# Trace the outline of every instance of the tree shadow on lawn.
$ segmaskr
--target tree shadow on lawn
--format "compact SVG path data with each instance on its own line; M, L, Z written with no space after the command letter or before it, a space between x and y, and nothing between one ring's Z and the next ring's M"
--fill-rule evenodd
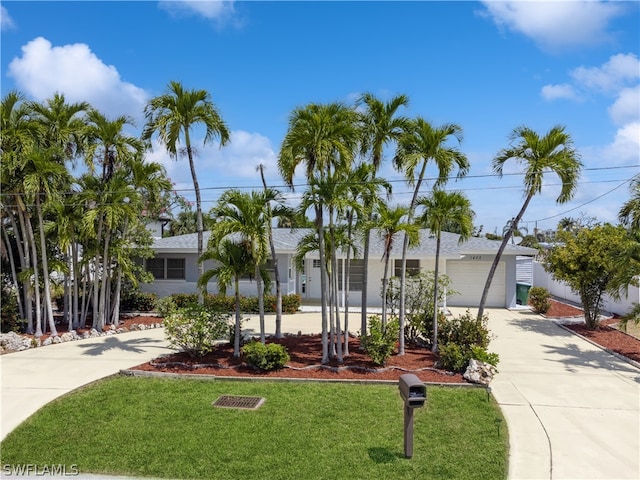
M143 353L150 348L158 348L168 352L173 351L164 346L158 346L157 343L163 343L164 340L148 338L139 338L122 341L114 336L110 336L105 339L98 342L82 344L79 347L86 350L81 355L99 356L111 350L118 350L133 353Z

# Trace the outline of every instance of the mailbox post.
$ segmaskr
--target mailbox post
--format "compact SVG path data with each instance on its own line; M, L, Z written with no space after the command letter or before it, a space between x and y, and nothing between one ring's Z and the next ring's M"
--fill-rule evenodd
M426 400L426 387L415 374L405 374L399 377L399 388L400 394L404 402L404 448L405 458L412 458L413 454L413 409L423 407Z

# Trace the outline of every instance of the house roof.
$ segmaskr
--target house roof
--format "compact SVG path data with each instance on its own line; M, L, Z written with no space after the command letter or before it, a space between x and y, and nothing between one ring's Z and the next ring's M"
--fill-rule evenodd
M459 258L464 255L478 255L485 254L494 255L498 250L501 241L491 240L480 237L473 237L463 243L459 243L460 235L442 231L441 238L441 258ZM197 253L197 233L189 234L155 239L153 246L157 253ZM280 253L294 253L300 240L313 230L305 229L273 228L273 237L276 251ZM414 258L434 258L436 251L436 239L428 229L421 229L420 234L420 241L418 245L409 249L408 254ZM384 243L382 237L374 230L371 235L370 252L371 257L382 257L384 249ZM537 250L512 244L507 244L503 255L517 255L532 256L537 254ZM392 248L391 257L401 258L404 235L400 233L395 240ZM206 247L210 237L210 232L204 232L203 239ZM360 242L360 252L362 249L362 242Z

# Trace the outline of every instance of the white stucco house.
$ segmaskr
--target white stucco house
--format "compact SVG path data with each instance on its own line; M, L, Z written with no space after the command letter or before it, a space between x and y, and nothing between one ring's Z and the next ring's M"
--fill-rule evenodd
M439 272L449 276L451 280L451 289L459 293L447 299L447 305L477 307L492 262L501 242L474 237L460 244L458 234L442 232ZM162 297L176 293L192 293L197 291L197 233L156 239L153 246L156 253L155 258L145 260L145 267L155 278L153 283L141 285L143 291L155 293ZM273 234L283 294L299 293L304 301L320 301L320 267L318 253L307 255L303 270L297 271L293 259L299 240L311 230L303 229L275 228ZM505 249L492 283L486 306L512 308L517 305L516 294L517 282L522 282L522 271L526 272L537 252L535 249L509 244ZM371 236L367 294L369 307L381 306L380 290L384 267L382 260L383 244L381 237L374 231ZM419 246L410 249L407 258L408 271L434 271L436 240L429 230L423 229ZM352 259L349 290L349 306L360 306L363 281L363 259ZM390 276L399 275L402 252L402 235L398 235L391 255ZM241 292L245 295L255 295L256 290L255 283L248 278L241 282ZM339 288L344 292L344 265L346 261L345 255L338 259ZM215 294L218 290L214 279L208 286L208 291ZM204 270L213 268L213 262L205 262ZM204 232L205 247L209 239L210 232Z

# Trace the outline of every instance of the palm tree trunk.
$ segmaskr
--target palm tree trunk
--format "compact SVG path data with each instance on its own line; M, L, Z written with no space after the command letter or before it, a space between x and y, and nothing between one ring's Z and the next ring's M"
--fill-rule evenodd
M438 352L438 302L439 294L438 296L439 282L439 261L441 241L441 234L439 231L437 235L436 250L435 260L434 287L434 293L433 302L434 308L433 327L433 331L432 352Z
M239 359L240 355L240 341L241 327L240 329L241 321L241 315L239 285L239 277L235 276L234 282L235 284L235 311L234 342L234 357Z
M196 218L197 240L198 272L198 278L202 277L204 273L204 265L200 259L203 253L203 224L201 195L198 182L193 158L193 154L191 146L189 133L187 129L185 129L185 141L189 164L196 198ZM198 289L198 296L199 302L202 306L204 303L204 286Z
M72 288L72 312L73 328L75 329L79 328L80 324L79 319L80 319L79 310L79 301L78 294L79 296L78 284L80 280L80 273L78 269L78 246L76 242L72 242L71 246L72 252L72 269L73 273L72 280L73 281Z
M337 359L338 363L343 363L343 356L342 345L340 316L339 312L338 289L338 276L337 261L335 247L335 241L332 240L331 256L332 268L334 273L333 278L333 284L335 308L335 318L336 348Z
M385 261L383 277L382 282L382 325L383 329L386 328L387 316L387 300L388 278L388 274L390 259L390 252L387 252L385 256Z
M322 354L321 363L325 364L329 362L329 360L327 314L327 275L325 259L324 244L323 206L322 204L316 205L316 219L319 238L318 237L320 270L321 303L322 343Z
M262 280L260 273L260 266L256 261L255 271L257 287L258 303L259 312L260 334L260 340L263 345L266 343L265 332L265 323L264 300L264 294Z
M477 318L481 320L484 313L484 309L492 281L505 248L518 224L522 218L534 194L528 194L522 207L504 236L491 266L483 291L479 306Z
M399 316L399 342L398 355L405 355L405 350L404 332L405 326L405 320L406 270L407 253L409 241L409 237L407 232L405 232L403 244L401 267L400 295ZM410 223L413 221L413 216L420 188L426 171L427 162L426 159L423 163L422 168L417 181L409 208L407 222Z
M53 314L48 263L48 258L46 250L46 238L44 230L44 221L39 197L37 194L36 199L36 207L39 224L40 242L43 272L44 296L44 306L46 309L46 313L52 337L58 335Z
M111 324L117 325L119 321L120 313L121 294L122 276L122 267L118 263L117 271L117 275L114 296L112 304Z
M108 300L107 297L109 270L109 246L111 234L110 229L106 228L104 239L104 244L102 260L102 284L100 291L97 314L94 320L94 327L101 332L106 323L107 305Z
M30 251L28 239L28 233L26 229L25 214L21 209L17 209L18 219L20 226L18 230L18 226L13 216L9 216L12 224L16 241L21 264L21 271L27 271L30 267ZM27 324L27 333L34 334L33 311L33 298L29 280L22 282L24 305L24 310L26 314Z
M12 246L7 232L6 228L2 228L4 241L6 246L7 255L9 259L12 281L16 287L15 290L15 294L17 302L18 311L20 318L25 318L24 312L19 286ZM14 231L14 235L18 234Z
M37 252L33 230L30 217L27 213L25 220L26 220L27 230L31 252L31 265L33 269L35 302L35 316L36 330L35 335L37 338L43 336L42 327L41 300L40 299L40 286L37 257Z
M275 331L275 338L278 339L282 338L282 295L281 284L278 266L278 262L273 237L271 213L271 206L267 205L268 221L268 234L274 271L276 290L276 308ZM260 163L259 169L265 193L268 189L264 173L264 165Z
M371 233L368 227L365 232L363 251L363 276L361 298L361 335L367 335L367 306L368 298L367 300L368 280L368 269L370 245L370 239Z

